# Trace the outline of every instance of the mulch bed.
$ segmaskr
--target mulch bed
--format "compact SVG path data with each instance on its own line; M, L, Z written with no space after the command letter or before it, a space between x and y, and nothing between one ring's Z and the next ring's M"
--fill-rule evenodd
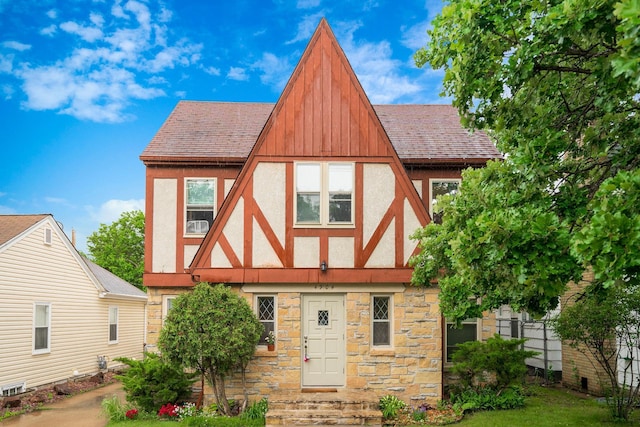
M110 372L105 373L99 373L93 376L84 377L61 383L38 387L37 389L11 397L0 397L0 420L12 415L31 412L37 410L46 404L52 403L66 398L70 396L75 395L101 387L116 381L114 377L116 373Z

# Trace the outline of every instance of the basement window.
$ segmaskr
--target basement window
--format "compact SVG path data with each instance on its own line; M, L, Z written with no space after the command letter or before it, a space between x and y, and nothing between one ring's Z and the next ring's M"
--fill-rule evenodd
M26 392L26 381L21 383L6 384L0 387L0 395L4 397L12 396L20 394Z

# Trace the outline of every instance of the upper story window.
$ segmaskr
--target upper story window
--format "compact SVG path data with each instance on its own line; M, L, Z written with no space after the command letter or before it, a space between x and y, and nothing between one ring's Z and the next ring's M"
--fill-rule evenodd
M453 195L457 193L460 185L461 179L430 179L430 199L429 212L434 223L442 224L442 207L437 207L437 197L445 195Z
M215 211L215 194L216 180L212 178L187 178L185 182L186 213L185 230L186 234L195 234L199 235L206 234L213 222Z
M297 163L295 170L295 189L296 193L295 206L295 215L296 225L318 226L347 225L353 224L354 200L354 163Z

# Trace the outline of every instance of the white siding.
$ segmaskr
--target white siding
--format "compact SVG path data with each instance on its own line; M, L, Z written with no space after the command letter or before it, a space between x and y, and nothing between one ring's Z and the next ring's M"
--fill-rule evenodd
M110 359L121 356L141 357L144 331L144 301L134 302L100 299L98 290L64 239L54 231L51 246L44 244L41 226L0 253L0 356L0 385L25 381L28 388L67 379L73 376L75 371L81 374L97 372L97 355L107 355ZM51 316L50 353L33 355L33 309L35 301L51 303ZM108 306L116 303L120 308L120 344L108 345Z

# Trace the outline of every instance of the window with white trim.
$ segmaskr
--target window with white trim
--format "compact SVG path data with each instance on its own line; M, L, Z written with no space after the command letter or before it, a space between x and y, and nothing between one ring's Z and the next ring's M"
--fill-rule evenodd
M51 332L50 328L51 318L51 303L34 303L34 311L33 344L34 342L33 351L34 354L46 353L50 352L50 338Z
M276 297L272 295L260 295L256 297L256 313L260 322L261 322L264 327L264 331L259 341L259 345L266 345L266 338L270 331L275 333L276 327Z
M373 346L391 346L391 313L392 301L390 296L372 296L372 342Z
M118 343L118 311L119 311L117 306L109 306L109 343Z
M295 164L295 221L297 226L321 226L352 225L354 221L354 163L332 162L315 163L301 162Z
M185 234L201 235L206 234L212 224L215 214L215 196L216 182L215 178L186 178L185 183Z
M163 323L164 321L171 310L175 301L177 297L176 295L165 295L164 297L163 295L162 316Z
M52 229L47 227L47 228L44 229L44 244L49 246L52 245Z
M429 212L433 222L440 224L442 223L442 207L437 207L437 200L438 196L453 195L458 192L461 181L460 179L430 179L430 197Z
M7 384L0 387L0 396L6 397L15 395L23 393L26 391L26 382L21 382L19 383Z
M455 323L447 322L445 336L446 334L446 353L445 358L446 362L451 362L453 353L457 350L458 345L471 341L477 341L480 335L479 331L480 323L477 319L467 319L462 322L460 327L458 328Z

